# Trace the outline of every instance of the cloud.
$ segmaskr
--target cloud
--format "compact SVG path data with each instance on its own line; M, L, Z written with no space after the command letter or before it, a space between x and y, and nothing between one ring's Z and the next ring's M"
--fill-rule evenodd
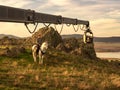
M0 0L0 4L3 5L11 6L21 8L28 9L32 9L38 12L52 14L57 15L61 15L66 17L77 18L81 20L89 20L91 24L91 28L92 28L95 35L99 36L103 36L109 31L109 34L106 34L106 35L110 36L115 35L119 36L118 35L120 31L120 24L119 26L120 18L120 4L119 6L120 0ZM65 34L74 33L74 32L71 26L70 28L65 27L65 32L64 30L63 33ZM11 24L9 25L4 25L10 28L12 27L14 28L16 24L12 25ZM21 26L17 25L19 26L19 29L24 29L21 31L27 30ZM23 35L23 36L28 35L30 35L27 33ZM69 29L69 32L67 31L66 30ZM0 33L4 33L2 32L0 31ZM22 36L22 33L20 35ZM80 33L79 31L78 33Z
M120 10L114 10L107 13L107 14L110 18L114 18L120 20Z
M105 18L106 19L100 18L102 19L99 19L92 21L91 22L92 25L91 26L93 30L95 36L112 36L110 35L115 36L119 36L120 34L120 24L117 20L108 18L107 19Z
M69 5L70 4L69 0L56 0L58 1L54 0L49 0L49 4L50 3L57 6L62 6Z
M29 0L0 0L0 5L10 6L20 8L22 8L31 3L31 1Z

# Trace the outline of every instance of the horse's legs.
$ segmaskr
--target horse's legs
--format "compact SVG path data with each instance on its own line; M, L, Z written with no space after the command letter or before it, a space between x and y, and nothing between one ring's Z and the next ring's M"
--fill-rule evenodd
M37 56L36 52L33 51L32 53L33 55L34 62L38 61L37 60Z
M44 56L43 54L41 57L41 62L43 65L43 60Z
M39 64L43 64L43 60L44 56L41 52L40 50L39 53Z
M42 60L42 54L40 50L39 52L39 64L42 64L41 58Z

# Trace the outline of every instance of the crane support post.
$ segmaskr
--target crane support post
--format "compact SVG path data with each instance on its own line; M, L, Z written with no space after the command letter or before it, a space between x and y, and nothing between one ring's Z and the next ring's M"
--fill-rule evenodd
M36 23L34 22L40 23L44 23L59 24L71 24L75 25L79 24L83 24L87 26L89 26L89 21L80 20L72 18L64 17L63 17L59 15L55 15L47 14L36 12L33 10L27 9L29 10L25 9L22 9L16 8L5 6L0 5L0 22L8 22L23 23Z

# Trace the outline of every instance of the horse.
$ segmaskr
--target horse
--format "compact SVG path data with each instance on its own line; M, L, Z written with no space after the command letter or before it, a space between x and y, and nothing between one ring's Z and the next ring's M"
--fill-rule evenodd
M38 44L33 45L32 48L32 55L35 63L36 61L37 63L37 55L39 58L39 64L43 64L44 55L46 52L48 48L48 42L43 42L41 45L41 46Z

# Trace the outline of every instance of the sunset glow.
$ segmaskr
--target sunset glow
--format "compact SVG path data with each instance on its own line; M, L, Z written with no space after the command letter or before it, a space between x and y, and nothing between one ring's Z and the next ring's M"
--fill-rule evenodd
M90 21L90 25L92 30L94 34L94 36L101 37L103 37L120 36L120 1L118 0L0 0L0 5L10 6L13 7L26 9L30 9L34 10L38 12L51 14L56 15L61 15L66 17L77 18L81 20L86 20ZM0 34L10 34L22 37L30 36L31 35L27 30L24 25L25 24L7 23L0 22ZM73 28L71 27L64 26L63 32L60 34L83 34L83 31L79 30L78 32L74 32ZM42 23L41 25L40 23L38 28L39 28L43 27ZM57 27L60 28L60 27L61 26Z

